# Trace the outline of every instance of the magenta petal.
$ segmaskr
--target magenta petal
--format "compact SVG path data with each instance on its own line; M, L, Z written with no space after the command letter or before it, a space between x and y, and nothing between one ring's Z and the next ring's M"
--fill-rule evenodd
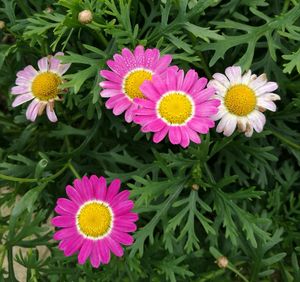
M85 188L85 192L87 196L88 199L90 200L94 199L94 193L92 185L88 177L86 176L85 175L82 179L82 184L83 184Z
M108 264L110 260L110 250L105 239L102 239L98 244L101 258L104 264Z
M143 107L143 108L154 109L155 109L156 105L153 101L146 99L136 98L135 97L134 102L137 104Z
M154 86L153 82L149 80L145 80L140 87L140 89L144 96L151 100L155 102L156 100L160 98L160 95L156 88ZM154 75L153 80L154 82L155 77Z
M72 237L78 233L76 227L72 227L68 228L64 228L56 232L55 233L53 237L54 240L60 240L65 239L71 237Z
M85 263L87 259L90 255L92 251L93 245L93 241L88 239L85 239L79 253L78 258L78 262L79 264L83 264Z
M76 252L81 248L84 241L84 239L83 237L78 235L79 236L75 236L70 240L68 245L64 248L64 252L65 256L70 256L74 254Z
M206 101L212 97L215 93L215 89L213 87L209 87L205 89L200 92L198 93L200 94L194 95L195 104L196 103L201 103Z
M94 268L98 268L100 265L101 259L100 254L98 248L98 242L95 241L92 250L90 257L90 259L91 263Z
M107 191L106 184L106 180L105 178L101 176L99 179L98 186L94 186L94 194L96 198L96 199L101 200L103 200L103 202L106 198Z
M121 91L120 90L112 89L105 89L100 92L100 96L104 98L108 98L119 95L123 95Z
M57 227L71 227L75 225L75 220L74 216L57 216L53 218L52 217L51 224Z
M110 236L116 241L124 245L128 246L133 244L134 240L133 236L130 235L126 233L115 230L115 231L112 232Z
M114 214L117 215L122 215L126 213L127 213L133 209L134 205L133 201L129 200L127 201L125 201L120 203L116 206L113 209Z
M138 108L138 105L134 104L136 103L132 103L130 107L126 110L125 115L125 121L128 123L132 122L135 114L135 110L139 109Z
M169 138L172 144L180 144L181 140L181 132L179 127L175 126L171 126L169 129Z
M75 179L73 183L74 183L74 186L77 191L80 195L84 202L90 200L85 192L85 188L81 180L79 179Z
M11 94L16 95L23 94L27 94L31 91L30 90L28 85L23 85L21 86L16 86L12 87L11 92Z
M120 189L121 185L121 180L119 179L114 179L109 186L108 189L106 197L106 201L109 202L117 195Z
M70 185L69 184L66 188L66 192L69 198L75 203L79 206L83 204L84 201L83 200L77 190Z
M130 221L134 222L138 220L138 214L136 213L130 212L126 214L124 214L118 217L119 220Z
M176 76L177 82L177 88L175 89L181 89L183 84L184 78L184 72L183 70L179 70L177 73L177 78Z
M134 222L119 220L117 218L114 224L114 229L115 227L117 231L118 230L122 232L135 232L137 228L136 224L132 223Z
M130 102L127 98L124 97L124 98L116 103L113 109L113 111L114 115L118 115L122 114L125 110L129 108L131 104L131 100ZM112 99L111 97L110 99Z
M200 93L205 87L207 83L207 79L203 77L199 79L195 82L195 84L191 87L190 91L191 95L195 96L195 97L199 95L199 91Z
M113 201L111 201L111 205L112 207L123 201L124 201L128 200L130 193L128 190L125 190L121 192L113 198Z
M120 244L113 239L109 237L108 237L105 239L107 244L109 248L112 252L113 253L117 256L119 257L123 256L124 252L124 251Z
M166 85L168 90L171 91L177 90L177 79L176 81L177 76L177 72L172 69L168 69L166 73Z
M136 60L134 56L131 51L127 48L123 48L122 50L122 54L125 65L129 66L133 69L134 67L135 69L137 65L136 64Z
M141 45L140 45L136 47L134 51L134 54L137 66L140 67L144 67L144 47Z
M27 109L26 114L26 118L31 121L34 122L37 116L39 109L39 101L38 101L34 99L30 104Z
M112 60L108 60L107 63L107 64L112 71L116 73L120 76L123 77L128 71L128 70L124 64L122 63L123 64L116 63L116 62Z
M78 205L74 202L64 198L59 198L57 201L57 205L61 207L61 208L66 210L72 213L76 213L78 209Z
M198 134L192 129L188 127L186 127L186 131L188 132L191 142L192 141L197 144L201 143L201 140Z

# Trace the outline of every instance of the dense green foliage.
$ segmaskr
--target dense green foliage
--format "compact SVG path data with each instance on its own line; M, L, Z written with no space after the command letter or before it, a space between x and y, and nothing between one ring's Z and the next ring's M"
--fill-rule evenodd
M11 207L11 214L0 214L0 262L1 276L14 281L14 260L26 267L28 281L250 281L300 281L300 271L298 263L300 256L300 206L298 189L300 185L300 134L299 130L300 104L300 0L175 0L100 0L1 0L0 19L6 23L0 34L0 188L0 201L0 207ZM193 67L200 75L210 77L216 71L223 72L228 65L239 64L245 70L251 68L257 74L266 72L269 79L278 82L281 98L277 113L267 113L267 123L264 131L248 139L238 132L228 138L211 130L210 135L202 136L202 145L193 145L184 150L165 141L155 145L149 135L141 134L138 126L125 123L122 116L116 117L104 107L104 102L99 95L100 70L105 68L105 62L124 47L133 48L138 44L159 48L161 52L174 55L174 63L186 70ZM140 218L134 246L127 248L123 259L113 258L110 264L93 270L89 262L82 266L77 265L77 256L66 258L57 248L57 242L52 240L53 230L49 223L57 197L65 197L65 185L73 182L76 172L80 175L98 174L110 178L121 178L125 187L129 188ZM31 63L34 67L39 58L63 50L66 55L62 60L73 64L66 76L69 92L61 104L57 103L58 124L51 124L44 115L33 124L25 119L26 106L12 110L10 89L14 84L16 72ZM78 13L85 9L92 10L94 17L93 22L84 26L77 21ZM229 259L228 268L219 268L215 261L222 255ZM41 258L36 249L40 244L49 248L49 256ZM17 246L29 249L24 253L12 253ZM8 269L2 268L7 259Z

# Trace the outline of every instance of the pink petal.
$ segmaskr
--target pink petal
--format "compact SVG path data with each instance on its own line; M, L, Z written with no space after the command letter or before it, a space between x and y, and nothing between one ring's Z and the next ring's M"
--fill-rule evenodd
M107 186L106 181L106 179L105 178L101 176L99 179L97 187L94 184L94 194L96 198L97 199L101 200L105 200L106 198L107 191L106 184Z
M139 109L138 108L138 104L137 106L135 103L132 103L126 111L125 114L125 121L128 123L132 122L135 114L135 110Z
M180 126L181 136L181 141L180 145L184 148L188 147L190 143L190 140L189 135L185 127L183 125L181 128Z
M64 198L59 198L57 201L57 205L61 207L63 209L70 212L71 213L75 213L79 210L78 209L79 206L74 202Z
M53 225L57 227L73 227L75 224L75 218L71 216L57 216L51 219L52 226Z
M198 79L198 75L196 71L192 70L189 70L186 75L183 83L182 90L188 92L189 92L191 88L197 80Z
M112 200L111 205L112 207L116 205L117 203L128 200L130 195L130 192L127 190L125 190L121 192L113 198L113 202Z
M54 240L62 240L67 238L72 237L78 233L76 227L71 227L69 228L64 228L56 232L55 233L53 237Z
M172 60L172 56L170 55L166 55L162 57L161 57L158 62L154 70L156 74L160 74L165 71L166 71L167 67L168 67Z
M115 227L117 231L118 230L122 232L135 232L137 228L136 224L132 223L134 222L120 220L116 219L114 225L114 229Z
M135 58L131 51L127 48L123 48L122 51L122 55L125 63L128 68L135 68L137 67Z
M98 243L99 242L95 241L92 250L90 258L91 263L94 268L98 268L100 266L101 260L100 253L98 247Z
M84 238L81 236L74 236L69 242L69 244L64 248L64 252L65 256L70 256L74 254L76 252L81 248L84 241Z
M154 143L158 143L162 141L164 139L168 132L169 128L168 126L165 126L161 131L157 132L154 133L153 139Z
M151 101L152 100L155 102L166 92L168 91L167 86L165 80L166 79L161 77L163 76L158 75L154 75L152 78L153 87L154 87L156 95L153 95L154 99L152 97Z
M189 135L190 140L197 144L201 143L201 140L198 134L192 129L188 127L186 127L186 130Z
M92 185L92 184L87 176L84 176L82 179L82 184L85 188L85 192L87 196L87 198L91 200L95 198L94 195L94 191Z
M46 112L48 117L51 122L57 122L57 120L58 120L56 115L54 111L54 108L53 110L49 103L48 102L46 109Z
M103 81L99 83L100 87L110 89L118 90L120 93L122 90L122 85L114 82L108 81Z
M200 92L199 93L196 97L195 95L194 98L196 104L205 102L206 101L212 97L215 93L215 89L213 87L209 87L205 89Z
M145 53L144 60L144 65L145 67L150 69L154 71L155 69L156 71L158 60L159 62L160 53L158 49L154 48L155 49L147 49Z
M156 105L153 101L146 99L136 98L135 97L134 102L137 104L143 107L144 108L151 109L155 109Z
M124 95L121 91L113 89L104 89L106 90L102 90L100 93L100 96L104 98L107 98L119 95Z
M154 102L160 98L160 95L155 86L152 82L153 81L145 80L140 87L140 89L144 96L151 100L151 101L155 101ZM154 77L153 78L154 80Z
M11 92L12 95L26 94L30 92L29 86L27 85L22 86L24 85L20 86L16 86L12 87Z
M141 131L144 132L157 132L162 130L166 125L167 124L160 119L155 119L157 120L153 120L148 123L142 127Z
M113 81L111 82L120 83L118 84L122 83L122 78L117 74L111 71L107 70L102 70L101 72L100 70L100 75L108 80Z
M166 85L168 90L171 91L178 90L176 89L177 85L177 79L176 81L177 76L177 72L171 69L168 69L166 73Z
M40 71L44 72L48 71L48 58L46 57L41 58L38 62L38 66Z
M113 253L118 257L119 257L123 256L124 252L124 251L120 244L113 239L109 237L105 238L107 244L109 248L112 252Z
M73 202L79 206L81 206L84 202L84 201L77 190L70 185L69 184L66 188L66 192L68 196L71 200Z
M113 109L113 114L115 115L119 115L123 113L123 112L129 108L132 103L127 99L125 98L120 101L116 103Z
M119 64L112 60L108 60L107 63L107 64L111 70L117 74L121 77L124 77L125 75L128 71L128 70L123 64Z
M177 73L177 77L176 78L177 82L176 89L181 89L183 84L184 78L184 72L183 70L179 70Z
M133 201L129 200L127 201L126 201L119 203L113 208L113 211L116 216L125 214L129 212L133 209L134 205Z
M75 179L73 183L75 188L80 195L84 202L90 200L85 192L85 188L81 180L79 179Z
M30 66L25 67L25 68L17 73L17 77L25 79L28 81L30 81L37 75L37 71L33 68L34 67L30 65Z
M40 102L38 100L34 99L30 104L27 109L26 114L26 118L31 121L34 122L37 116L39 110L40 104Z
M135 48L134 53L135 58L137 67L143 67L144 65L144 47L140 45Z
M196 116L201 117L208 117L217 114L218 110L218 106L220 103L220 101L216 99L214 100L209 100L196 106L196 108L195 112Z
M200 93L198 92L201 92L205 87L207 83L207 79L203 77L199 79L198 79L195 83L191 88L189 92L192 96L197 97Z
M171 126L169 129L169 138L172 144L180 144L181 142L181 132L179 127L175 126Z
M85 239L79 253L78 258L78 263L80 264L84 264L91 253L93 248L93 241L88 239Z
M119 179L114 179L109 186L108 189L106 197L106 201L109 202L117 195L120 189L121 185L121 180Z
M128 100L123 93L119 95L116 95L112 97L107 100L106 104L105 104L107 109L113 109L117 103L122 102L120 101L124 101L125 103L126 99L128 102Z
M16 107L20 105L33 99L34 99L34 98L31 93L27 94L24 94L18 95L15 99L12 104L12 107Z
M114 230L111 234L110 236L116 241L124 245L128 246L133 244L134 240L132 236L126 233Z
M104 240L101 240L98 244L99 249L101 258L104 264L108 264L110 260L110 250L107 244L106 240L102 239Z

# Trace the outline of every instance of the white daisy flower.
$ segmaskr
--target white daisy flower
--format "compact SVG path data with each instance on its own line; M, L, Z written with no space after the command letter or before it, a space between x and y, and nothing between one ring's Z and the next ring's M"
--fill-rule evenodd
M237 66L227 67L225 71L225 75L220 73L215 73L212 80L207 85L216 88L216 93L215 98L220 100L219 112L214 116L214 120L220 120L216 130L220 133L221 131L226 136L231 136L237 126L239 131L244 132L247 137L251 137L253 133L253 128L257 133L262 131L266 121L265 116L263 113L266 109L275 112L277 107L273 101L280 100L280 96L272 92L278 88L277 82L268 82L265 73L257 77L255 74L251 74L251 70L242 75L241 67Z

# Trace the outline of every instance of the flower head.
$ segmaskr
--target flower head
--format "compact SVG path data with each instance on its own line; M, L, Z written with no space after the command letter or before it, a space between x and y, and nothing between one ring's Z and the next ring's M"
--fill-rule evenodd
M208 84L216 89L216 95L215 97L221 101L218 114L213 118L217 120L221 119L217 127L217 132L223 132L225 136L230 136L238 126L239 131L244 132L247 137L253 136L253 129L257 132L262 132L266 120L263 112L267 109L272 111L276 111L276 104L272 101L280 100L280 96L273 93L278 87L277 83L273 82L268 82L265 74L258 76L251 74L251 70L242 75L241 67L238 66L226 67L225 74L217 73L213 75L213 79Z
M169 67L164 77L155 75L151 81L145 81L140 88L146 99L136 99L135 102L141 107L135 111L134 121L142 126L141 130L144 132L154 132L153 140L156 144L161 141L168 134L170 140L172 144L179 144L183 147L187 147L191 141L197 143L201 142L199 135L196 133L207 134L210 128L214 127L214 122L210 117L217 113L220 102L210 98L216 93L213 87L206 88L207 78L199 78L195 70L189 70L185 76L183 70L177 70Z
M122 55L118 54L114 54L114 60L107 61L107 64L112 71L106 70L100 71L100 75L106 79L106 80L100 83L100 86L105 89L99 94L103 97L110 97L106 103L106 107L113 110L114 115L121 115L125 110L125 120L130 123L133 119L133 111L137 109L138 105L134 101L135 98L144 98L143 94L140 89L141 84L146 80L151 80L154 75L161 74L165 72L173 58L169 54L161 57L158 49L146 49L145 51L143 46L137 46L133 53L125 47L122 51Z
M91 11L89 10L85 10L81 11L78 15L78 21L82 24L87 24L92 22L93 20L93 15Z
M60 52L52 56L45 57L39 60L38 63L39 70L37 71L33 66L29 65L17 73L16 86L11 89L11 93L17 96L11 106L16 107L24 103L32 100L26 111L26 116L28 120L35 121L37 115L41 115L45 108L48 117L50 121L55 122L58 120L54 111L54 102L60 100L59 95L61 91L59 87L63 82L62 76L69 68L71 64L61 64L59 59L55 56L60 56L65 55Z
M79 251L78 258L79 264L83 264L89 258L93 267L99 267L100 264L107 264L110 260L110 252L114 253L117 257L123 256L124 251L121 245L131 245L133 242L133 237L127 233L137 230L134 222L138 220L138 215L131 211L134 205L132 201L128 200L129 194L129 190L119 191L121 183L119 179L114 179L108 187L105 178L93 175L89 178L85 176L81 180L77 179L74 182L74 187L69 185L65 188L69 199L61 198L57 200L57 204L54 210L60 215L52 218L52 224L57 227L62 228L54 234L54 240L60 240L59 249L63 251L66 256L70 256Z

